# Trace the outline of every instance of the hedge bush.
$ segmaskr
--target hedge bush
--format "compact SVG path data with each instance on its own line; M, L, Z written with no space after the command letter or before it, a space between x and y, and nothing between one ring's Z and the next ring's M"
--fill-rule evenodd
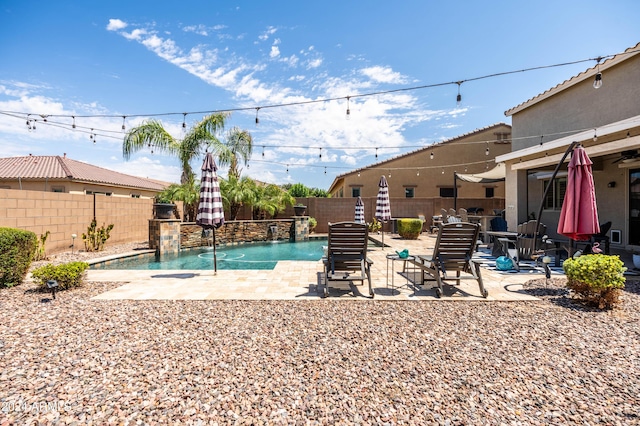
M406 239L418 239L418 238L422 231L423 222L419 219L409 218L403 218L397 220L398 228L398 234L402 237Z
M47 288L47 281L52 280L56 280L58 284L58 289L62 290L81 286L83 284L84 272L89 268L89 264L85 262L72 262L58 265L48 264L32 270L32 277L40 288Z
M572 290L581 298L590 304L597 305L600 309L607 308L611 308L618 302L620 290L624 288L626 279L623 274L626 270L623 263L618 256L613 256L598 254L591 254L568 259L563 264L563 268L567 277L567 286Z
M0 228L0 287L10 287L20 284L26 275L34 257L37 244L37 237L35 233L23 230L11 228Z

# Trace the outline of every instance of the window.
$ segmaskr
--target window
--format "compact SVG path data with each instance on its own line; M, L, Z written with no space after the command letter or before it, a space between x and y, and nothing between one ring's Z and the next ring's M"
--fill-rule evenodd
M361 187L351 187L352 197L355 197L353 198L359 197L361 194Z
M493 198L494 196L494 188L492 187L486 187L485 190L485 198Z
M440 197L443 198L453 198L454 196L454 191L453 187L441 187L440 189L439 187Z
M560 210L563 202L565 193L566 191L567 181L566 177L558 177L553 181L553 185L550 189L544 201L544 209L549 210ZM550 180L543 180L543 191L546 189L550 182Z
M99 195L111 196L113 194L110 192L108 192L94 191L87 190L85 191L86 195L90 195L94 194Z
M131 196L132 198L136 198L138 199L140 198L140 194L138 194L132 193Z
M405 198L414 198L414 192L415 188L413 187L406 187L405 190Z
M496 143L503 143L501 144L509 143L511 142L510 137L511 137L511 133L503 133L497 132L493 134L496 136Z
M51 189L52 192L59 193L64 193L65 191L65 187L63 186L52 186Z

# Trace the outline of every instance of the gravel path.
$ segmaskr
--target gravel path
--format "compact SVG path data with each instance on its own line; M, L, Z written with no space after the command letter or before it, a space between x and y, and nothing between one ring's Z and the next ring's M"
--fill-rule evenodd
M544 424L619 425L640 424L640 284L628 281L620 309L602 312L586 308L567 296L559 279L545 287L544 280L527 283L526 290L543 299L539 302L479 302L285 301L93 301L89 298L120 284L100 283L61 293L54 302L47 293L36 292L31 283L0 291L0 403L0 424L300 424L531 425ZM128 246L108 249L108 253L132 249Z

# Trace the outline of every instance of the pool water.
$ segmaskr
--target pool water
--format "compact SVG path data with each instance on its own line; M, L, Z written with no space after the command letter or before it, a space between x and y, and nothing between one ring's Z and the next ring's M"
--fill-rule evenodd
M323 246L327 246L327 241L321 239L294 243L288 242L250 243L240 245L217 247L216 251L217 265L217 270L273 270L279 260L316 261L322 258L323 252ZM92 269L141 270L208 270L213 269L213 252L212 247L200 249L188 250L175 255L167 254L160 257L153 254L135 256L97 264L91 266Z

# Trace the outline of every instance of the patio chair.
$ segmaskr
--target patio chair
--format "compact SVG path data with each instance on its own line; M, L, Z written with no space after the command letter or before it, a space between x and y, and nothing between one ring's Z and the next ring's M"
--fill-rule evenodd
M368 230L368 225L353 222L328 223L328 244L326 257L323 258L325 281L323 297L328 297L329 283L333 281L358 281L363 282L367 279L369 288L369 296L374 297L372 286L370 267L373 262L367 258Z
M471 259L477 242L480 228L479 224L463 223L447 223L441 225L432 255L416 255L413 260L408 260L422 270L422 286L427 281L437 281L436 296L440 298L443 294L443 285L450 280L455 280L458 286L462 279L472 279L477 280L482 297L486 298L489 294L484 287L480 270L480 265ZM461 277L461 272L470 275ZM450 275L455 272L455 277Z
M467 210L463 208L459 208L458 212L458 216L459 216L462 222L469 222L468 214Z
M519 261L523 260L535 260L540 248L543 244L543 237L546 232L546 225L539 223L537 234L535 230L537 221L531 220L518 225L516 239L502 238L498 238L499 243L502 244L502 248L505 256L511 259L515 270L520 271Z

